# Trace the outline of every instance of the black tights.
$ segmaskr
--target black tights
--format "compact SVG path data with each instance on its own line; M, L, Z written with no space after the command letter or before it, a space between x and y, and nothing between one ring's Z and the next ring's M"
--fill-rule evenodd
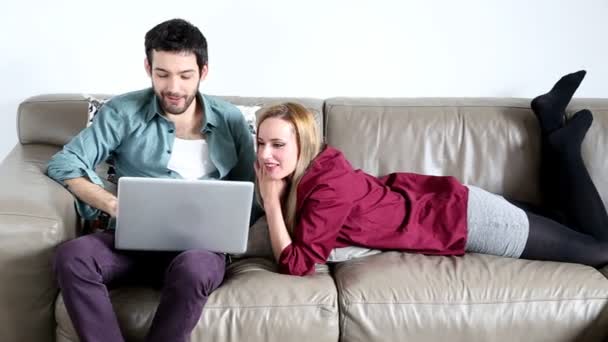
M528 240L520 258L534 260L542 260L577 263L593 266L598 268L608 264L608 241L602 240L590 235L579 232L564 225L548 217L556 217L551 213L533 208L529 205L520 202L510 201L524 210L528 216L530 229Z
M521 258L539 260L548 260L578 263L600 267L608 264L608 214L600 196L586 168L581 155L581 144L593 119L591 112L584 110L577 113L567 122L557 126L544 127L542 118L560 118L574 90L570 93L566 94L567 100L561 109L549 102L554 98L541 96L533 110L538 117L541 127L541 155L540 186L544 204L543 212L526 204L513 203L526 211L530 223L529 236ZM550 94L559 96L560 85L559 81ZM564 77L572 77L573 73ZM581 82L582 78L575 82Z
M528 217L530 222L530 233L524 250L521 257L526 259L543 260L578 263L600 268L608 263L608 242L600 240L592 236L578 232L543 216L536 215L532 213L528 213Z

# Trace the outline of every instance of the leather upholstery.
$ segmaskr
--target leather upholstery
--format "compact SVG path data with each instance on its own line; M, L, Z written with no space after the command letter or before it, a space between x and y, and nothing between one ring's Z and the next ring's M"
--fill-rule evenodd
M521 260L469 253L463 257L441 257L392 252L386 252L379 255L343 263L336 267L335 277L340 295L340 327L343 341L467 341L573 341L603 308L608 297L608 288L605 277L593 268L574 264Z
M229 267L223 285L211 294L199 322L192 335L192 341L297 341L308 342L313 331L315 341L338 341L338 318L337 292L327 267L319 267L317 273L310 277L295 277L278 274L275 263L267 259L250 258L232 263ZM121 288L111 292L112 301L125 336L130 341L144 341L146 332L150 325L160 296L159 290L145 288ZM57 336L58 342L78 341L60 296L56 304Z
M350 341L393 340L436 341L573 341L578 337L587 342L606 335L608 284L608 269L597 270L582 265L519 260L472 254L461 257L435 257L394 252L388 252L336 265L330 273L325 266L315 276L299 278L277 274L275 262L260 258L245 258L230 265L224 284L210 297L191 341L278 341L287 340ZM317 111L328 143L343 150L353 165L379 176L397 170L435 174L451 174L463 181L515 199L540 202L537 184L539 138L536 120L529 108L529 99L491 98L475 99L427 98L414 99L335 98L331 99L294 99ZM18 134L20 142L0 165L0 227L0 341L53 341L78 341L54 281L52 270L53 249L60 243L76 236L78 223L70 193L43 174L45 164L54 152L87 124L87 101L79 94L53 94L32 97L20 105L18 115ZM575 99L567 111L590 107L596 119L583 146L584 159L604 201L608 204L608 158L608 99ZM132 341L141 341L151 321L160 293L148 287L112 289L111 296L125 335ZM266 105L286 99L266 98L224 97L238 105Z

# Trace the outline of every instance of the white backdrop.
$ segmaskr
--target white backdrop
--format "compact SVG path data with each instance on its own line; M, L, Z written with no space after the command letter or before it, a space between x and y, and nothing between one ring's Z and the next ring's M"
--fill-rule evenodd
M145 32L159 22L176 17L185 18L200 28L209 41L210 70L209 79L200 86L204 93L249 96L302 96L315 97L350 96L410 97L425 96L468 96L531 97L548 89L562 74L584 68L588 74L576 97L608 97L608 45L606 39L608 28L608 0L511 0L444 0L390 0L225 1L125 1L110 0L93 2L84 0L26 1L4 3L0 15L0 73L2 80L0 103L0 161L16 143L16 111L18 103L29 96L44 93L118 93L147 87L149 83L143 68Z

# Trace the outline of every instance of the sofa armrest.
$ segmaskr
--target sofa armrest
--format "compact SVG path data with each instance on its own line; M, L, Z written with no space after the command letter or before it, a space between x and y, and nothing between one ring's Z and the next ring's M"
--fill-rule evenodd
M77 229L77 217L74 207L72 194L44 174L47 161L59 148L46 145L22 145L18 144L0 165L0 234L0 267L2 274L0 287L0 341L47 341L54 335L55 323L53 317L54 302L58 291L52 271L52 259L54 249L60 242L75 237Z
M608 265L605 266L599 269L600 272L607 278L608 278Z

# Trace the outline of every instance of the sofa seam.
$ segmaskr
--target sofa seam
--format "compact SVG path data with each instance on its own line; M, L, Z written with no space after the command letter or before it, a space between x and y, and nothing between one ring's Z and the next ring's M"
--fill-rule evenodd
M241 306L205 306L205 310L208 309L227 309L225 308L232 309L230 308L239 309L247 309L268 308L292 308L296 307L301 308L299 307L305 308L318 307L316 308L325 307L331 307L329 308L337 307L331 304L322 304L308 304L286 305L263 305Z
M336 275L336 268L335 264L328 265L330 273L330 276L333 281L334 287L336 291L336 299L338 318L338 341L341 342L345 340L343 333L347 328L347 321L346 316L341 308L343 307L344 297L341 290L343 287L340 282L341 278Z
M449 105L375 105L353 104L346 105L342 104L332 104L331 107L354 107L385 108L387 107L392 108L460 108L493 108L516 109L532 110L530 107L523 106L505 105L461 105L457 104ZM604 111L608 110L608 107L601 107L585 106L581 107L575 106L572 108L585 108L589 109L593 111Z
M42 219L58 222L59 221L58 218L54 218L50 217L33 215L29 214L25 214L9 213L0 212L0 216L9 216L24 217Z
M29 104L48 103L55 103L64 102L62 103L69 102L87 102L87 99L83 97L82 99L68 99L48 100L27 100L21 103L24 105Z
M483 305L506 304L531 303L563 302L586 301L608 301L608 297L591 297L589 298L567 298L563 299L529 300L498 301L479 302L471 303L452 303L442 302L438 303L426 302L350 302L344 304L348 306L355 305L398 305L440 305L453 306L468 305Z
M328 113L330 113L335 105L330 104L326 101L324 101L324 105L323 120L324 121L323 126L323 136L324 142L328 142L329 125L329 121L330 122Z
M348 105L336 104L332 106L339 107L360 107L383 108L390 107L397 108L460 108L468 108L466 107L475 108L494 108L517 109L524 109L531 110L530 107L520 106L516 106L484 105L460 105L456 104L452 105L370 105L356 104ZM592 109L598 109L597 107Z

